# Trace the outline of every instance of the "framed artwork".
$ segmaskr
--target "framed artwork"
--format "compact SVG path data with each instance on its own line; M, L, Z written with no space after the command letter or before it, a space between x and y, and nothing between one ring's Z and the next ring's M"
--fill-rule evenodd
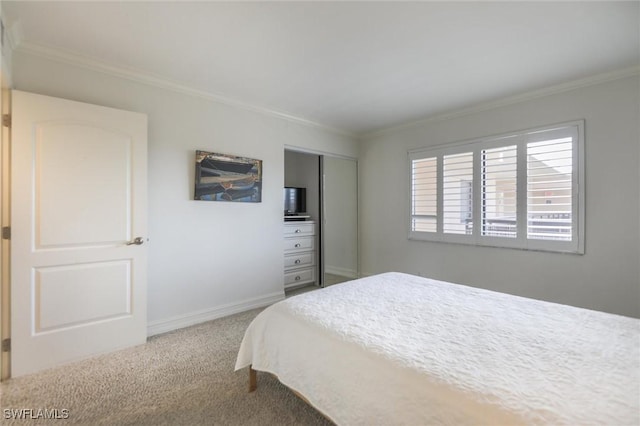
M243 202L261 202L262 178L262 160L197 150L196 154L195 181L195 200Z

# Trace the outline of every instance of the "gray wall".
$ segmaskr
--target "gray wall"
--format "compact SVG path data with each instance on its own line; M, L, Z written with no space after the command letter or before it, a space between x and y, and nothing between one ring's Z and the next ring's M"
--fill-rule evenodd
M247 306L254 301L283 294L283 255L282 248L284 160L284 144L350 156L357 156L357 144L350 138L318 128L299 124L201 98L163 89L18 51L14 53L13 76L16 89L149 114L149 132L149 255L148 318L152 329L197 322ZM263 160L263 201L255 204L193 201L195 153L196 149L239 155Z
M360 146L361 252L361 267L364 275L394 270L540 299L631 316L640 317L639 244L640 240L639 215L640 78L636 76L445 120L433 121L379 133L362 141ZM586 254L572 255L413 241L407 240L409 207L407 151L416 148L464 140L550 124L585 118L586 158Z

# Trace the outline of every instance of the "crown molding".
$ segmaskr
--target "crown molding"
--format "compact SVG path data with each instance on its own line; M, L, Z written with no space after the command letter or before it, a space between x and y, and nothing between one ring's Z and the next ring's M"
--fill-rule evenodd
M102 61L61 49L57 49L26 41L21 41L14 47L14 52L24 53L71 65L80 67L105 74L172 91L179 93L204 99L229 106L284 120L305 126L319 129L343 136L355 138L356 134L284 112L254 105L221 95L198 89L193 88L183 84L148 72L122 66L112 65Z
M613 71L599 74L551 86L544 88L526 92L516 95L478 104L468 107L453 110L421 119L385 128L375 131L358 135L359 141L364 141L387 134L436 122L444 121L498 108L553 95L629 77L640 75L640 65L634 66Z

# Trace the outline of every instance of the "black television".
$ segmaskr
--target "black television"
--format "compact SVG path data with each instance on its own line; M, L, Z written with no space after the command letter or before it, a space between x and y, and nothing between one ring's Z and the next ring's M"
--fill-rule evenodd
M301 214L306 212L306 188L296 187L284 187L284 216L293 216Z

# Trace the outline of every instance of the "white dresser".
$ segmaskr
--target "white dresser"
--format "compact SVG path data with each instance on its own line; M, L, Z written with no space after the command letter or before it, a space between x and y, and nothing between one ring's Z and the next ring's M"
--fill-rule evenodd
M313 283L316 281L316 226L314 221L291 221L284 223L284 286L285 290L299 285Z

